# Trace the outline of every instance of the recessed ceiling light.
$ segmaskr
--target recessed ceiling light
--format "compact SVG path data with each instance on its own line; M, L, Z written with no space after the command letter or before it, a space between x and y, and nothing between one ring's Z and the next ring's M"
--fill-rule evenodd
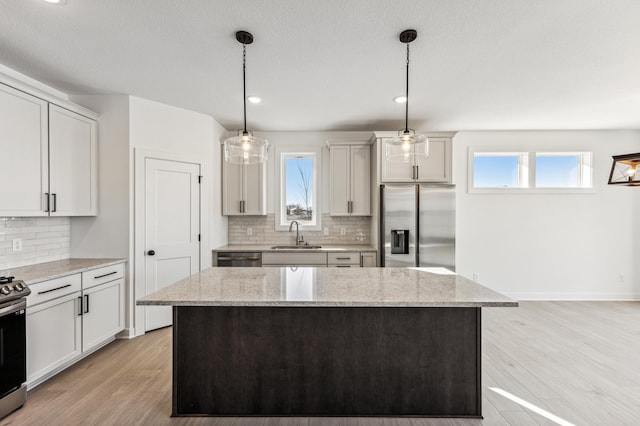
M406 96L398 96L394 98L393 97L393 101L397 103L406 103L407 99Z
M262 102L262 100L260 97L256 96L250 96L246 99L250 102L254 104L258 104Z
M43 0L46 2L51 4L60 5L64 5L66 2L66 0Z

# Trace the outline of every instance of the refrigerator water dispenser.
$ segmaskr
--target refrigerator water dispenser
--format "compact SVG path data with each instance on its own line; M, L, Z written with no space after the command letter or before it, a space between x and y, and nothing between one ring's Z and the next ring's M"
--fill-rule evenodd
M391 230L391 254L409 254L409 230Z

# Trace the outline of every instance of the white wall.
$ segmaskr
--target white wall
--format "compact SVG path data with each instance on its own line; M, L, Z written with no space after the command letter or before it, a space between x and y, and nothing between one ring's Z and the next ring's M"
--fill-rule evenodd
M211 142L212 160L211 191L211 203L210 214L211 218L210 237L210 248L215 248L228 244L228 221L227 216L222 216L222 162L224 160L220 143L227 135L226 131L217 121L213 120L213 138Z
M210 242L211 208L211 188L213 172L212 163L213 159L212 148L212 143L214 135L214 121L211 116L135 97L130 97L130 136L131 158L134 158L136 148L165 153L185 155L202 164L201 173L204 177L202 188L201 225L202 241L201 248L201 266L205 268L211 266Z
M128 258L130 232L129 228L130 202L129 173L130 168L129 149L129 97L121 94L111 96L78 96L73 98L74 101L100 114L98 129L98 215L94 217L74 217L71 221L71 256L80 258L93 257L111 257Z
M457 186L457 273L470 278L477 272L480 283L518 299L640 299L640 284L638 255L640 251L638 218L640 203L637 188L608 186L607 181L613 155L640 151L640 131L507 131L501 132L459 132L454 139L454 181ZM467 189L468 148L507 150L520 149L532 151L592 151L594 155L594 192L585 194L468 194Z

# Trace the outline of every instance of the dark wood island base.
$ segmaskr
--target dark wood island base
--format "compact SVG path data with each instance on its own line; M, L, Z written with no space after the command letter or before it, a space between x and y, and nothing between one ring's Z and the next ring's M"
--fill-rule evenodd
M384 416L481 417L481 307L326 307L174 306L173 355L173 416Z

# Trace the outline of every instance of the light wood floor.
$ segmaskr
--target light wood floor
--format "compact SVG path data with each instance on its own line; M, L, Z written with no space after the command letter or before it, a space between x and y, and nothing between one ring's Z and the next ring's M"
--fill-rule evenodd
M117 341L29 392L26 406L0 421L0 425L122 425L136 424L153 425L228 425L232 426L347 425L405 426L440 425L516 425L558 424L493 391L489 387L500 388L568 422L578 425L640 425L640 302L523 302L519 308L501 308L483 309L483 420L398 418L170 418L171 402L171 328L159 330L129 341Z

